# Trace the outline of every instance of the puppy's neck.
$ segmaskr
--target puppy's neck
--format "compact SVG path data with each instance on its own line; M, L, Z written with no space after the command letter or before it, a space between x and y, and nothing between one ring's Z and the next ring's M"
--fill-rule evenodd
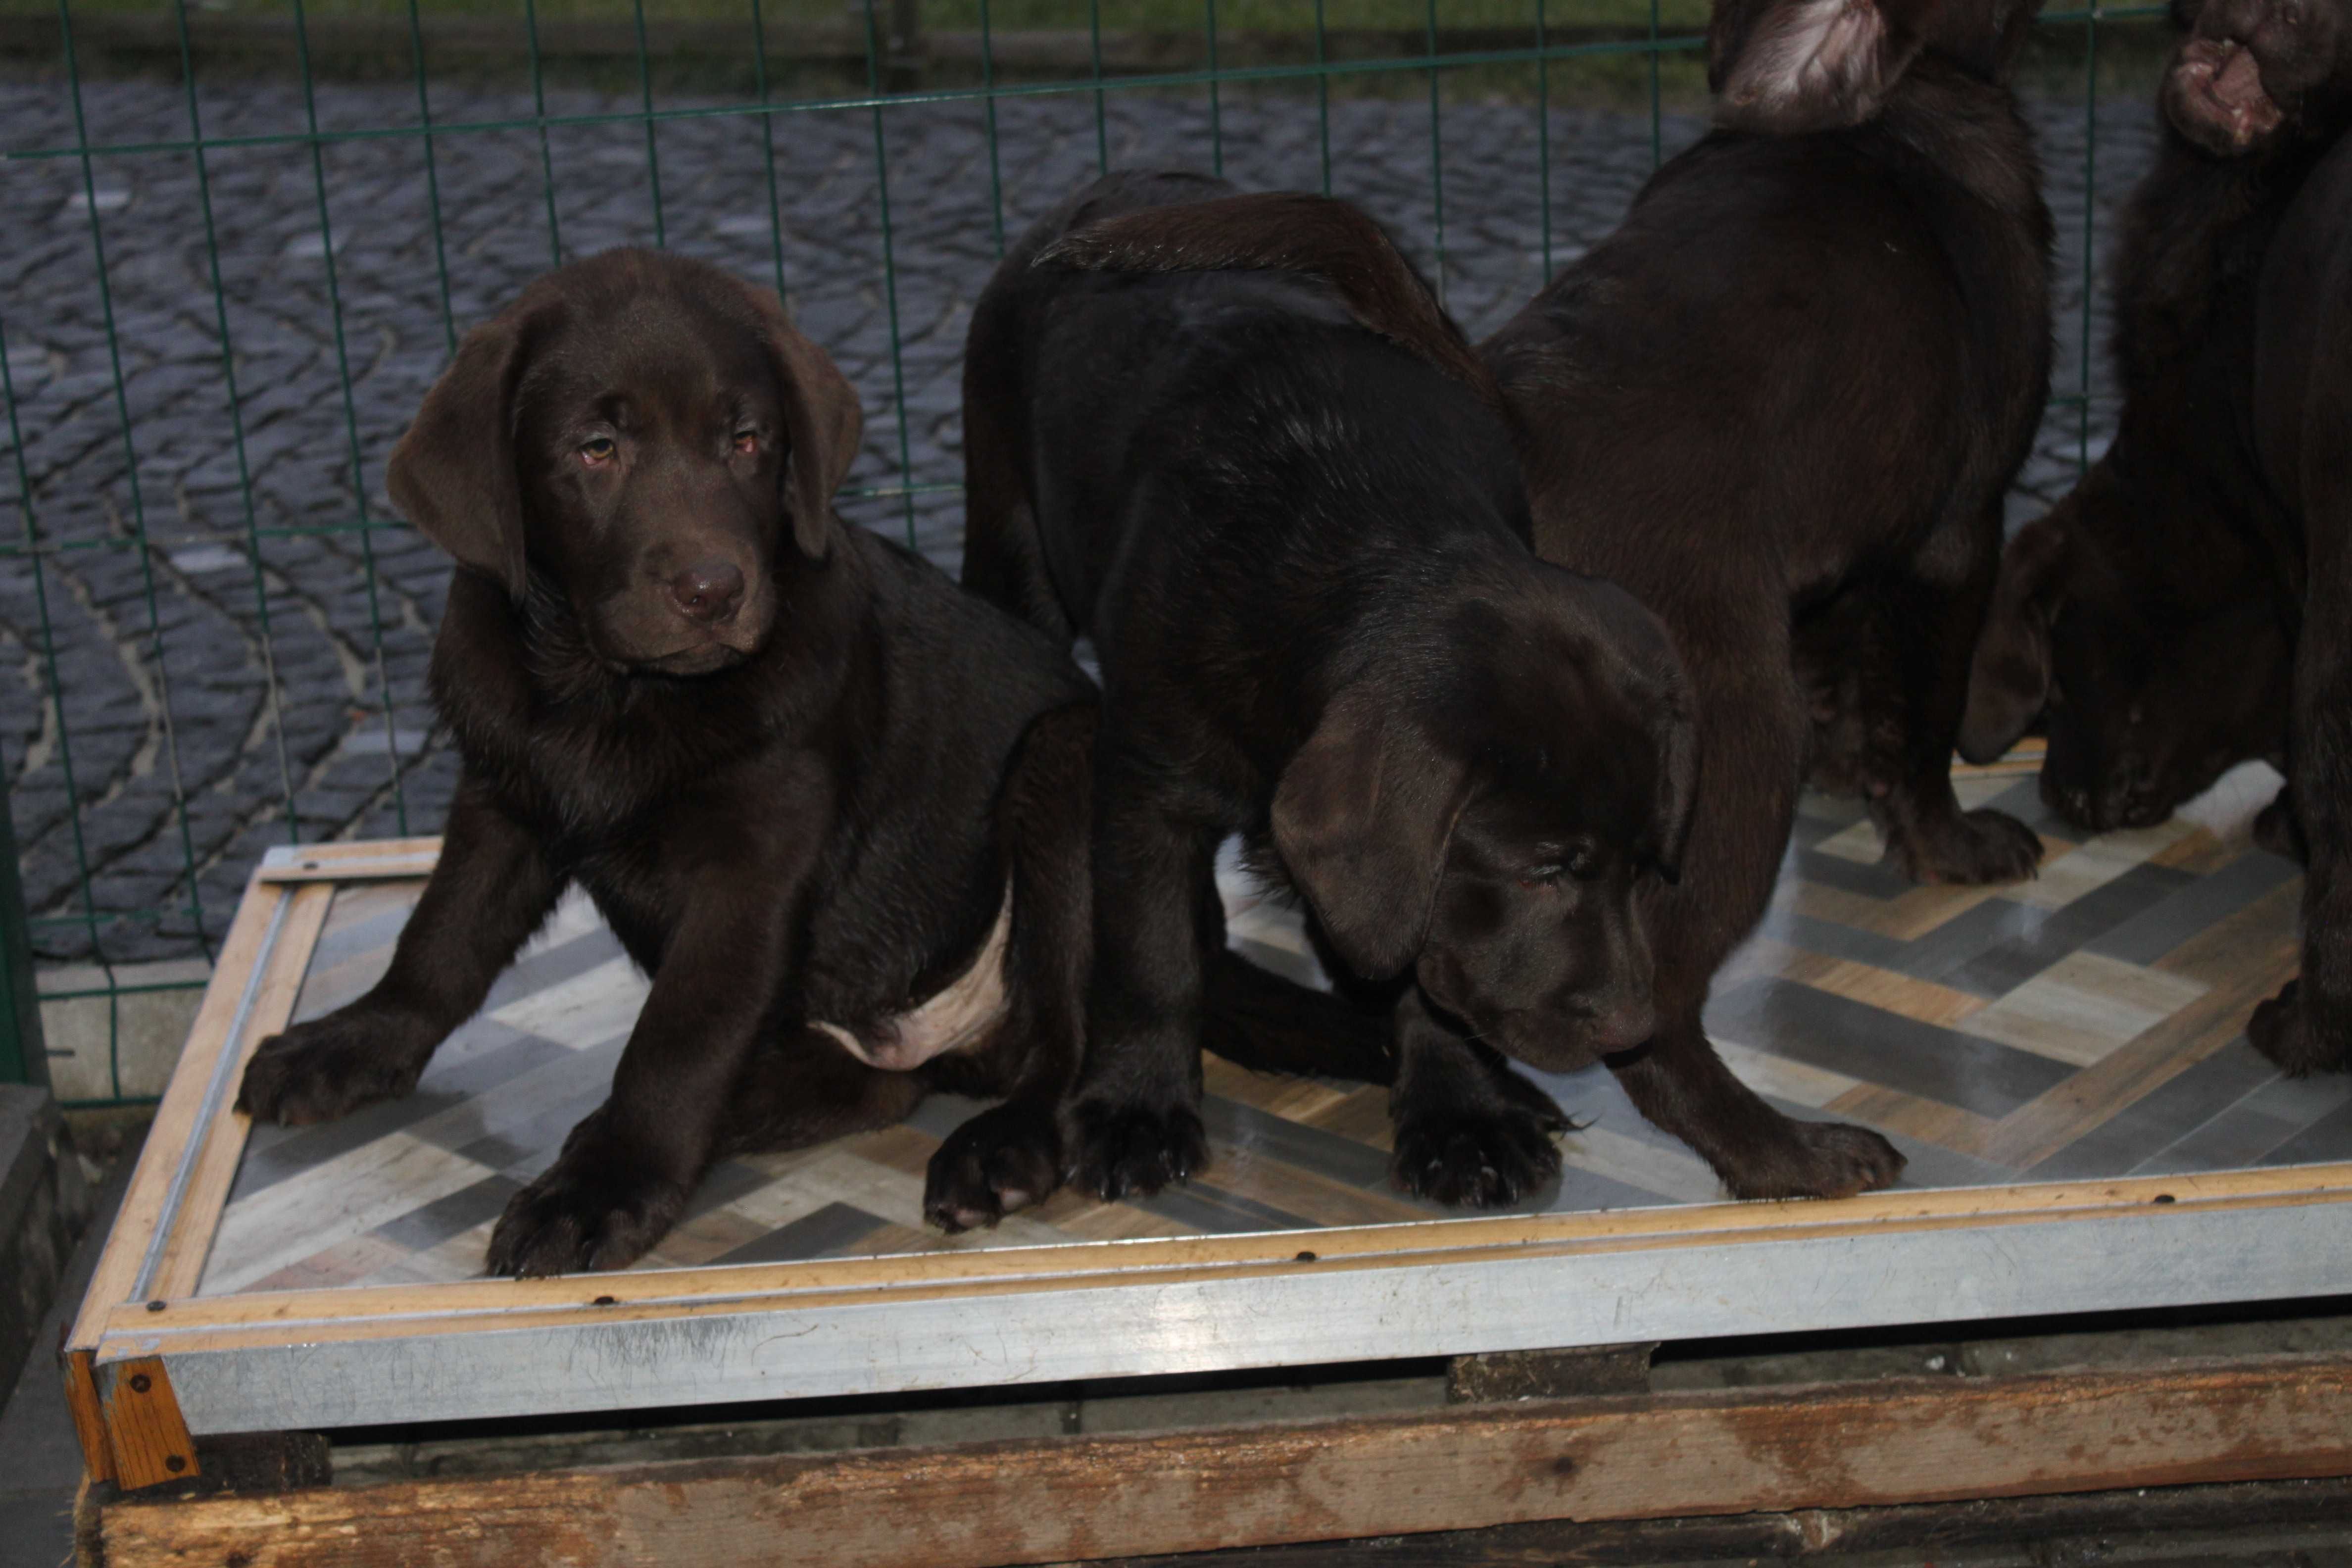
M2033 217L2045 212L2040 192L2040 167L2030 132L2008 87L1988 81L1931 55L1913 67L1888 99L1875 124L1988 206L2006 215Z
M523 666L536 697L559 706L622 700L644 678L599 656L591 643L579 611L551 577L535 567L530 571L528 592L520 605L512 606Z

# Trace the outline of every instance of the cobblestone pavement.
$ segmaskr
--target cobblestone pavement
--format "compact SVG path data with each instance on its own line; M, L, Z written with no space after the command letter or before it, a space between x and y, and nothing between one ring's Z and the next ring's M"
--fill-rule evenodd
M459 330L492 310L553 257L662 237L757 278L782 270L798 319L859 384L869 416L858 488L952 487L960 476L957 367L968 305L995 260L998 229L985 112L978 102L943 102L805 113L775 117L772 142L782 255L772 244L762 120L723 115L664 121L653 147L635 122L553 128L543 153L530 127L466 132L421 136L254 144L95 156L8 163L0 198L0 322L21 450L0 467L11 544L29 515L43 549L0 566L0 741L39 955L50 961L187 956L221 933L251 861L273 841L435 830L455 776L424 700L424 668L447 574L444 558L394 519L383 491L383 461ZM1540 284L1546 265L1536 112L1525 104L1465 101L1444 106L1435 167L1424 100L1337 100L1328 123L1333 188L1365 204L1436 269L1442 174L1443 270L1449 304L1474 333L1494 327ZM1549 118L1551 261L1564 261L1613 224L1653 163L1648 115L1557 108ZM1013 231L1097 168L1092 95L1006 99L995 110L1003 226ZM1221 120L1224 173L1246 186L1314 186L1323 162L1313 100L1226 95ZM2061 232L2058 388L2073 390L2081 371L2085 120L2078 104L2034 104ZM1111 93L1099 142L1112 165L1209 166L1212 121L1204 98ZM185 141L191 105L173 82L86 83L83 102L93 145ZM206 135L246 139L300 132L306 109L296 85L241 82L198 98ZM952 489L863 497L845 509L954 566L961 512ZM58 83L0 79L0 144L13 151L74 146L73 104ZM2096 226L2104 226L2153 145L2146 107L2117 102L2098 110ZM316 112L328 130L415 126L414 89L320 84ZM2024 511L2071 482L2081 410L2059 405L2024 479ZM528 116L528 97L437 88L431 108L439 125ZM627 101L551 93L551 114L626 112ZM1661 132L1669 156L1701 127L1669 114ZM2111 407L2097 395L2088 409L2094 451ZM66 725L47 700L53 658Z

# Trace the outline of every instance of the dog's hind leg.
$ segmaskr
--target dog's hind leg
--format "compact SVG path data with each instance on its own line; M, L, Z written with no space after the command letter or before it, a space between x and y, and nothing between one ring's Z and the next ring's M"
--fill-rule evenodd
M919 1074L877 1068L857 1059L828 1034L806 1027L794 1036L757 1051L738 1079L713 1148L713 1161L743 1153L784 1152L892 1125L905 1120L929 1090Z
M1202 1046L1229 1062L1259 1072L1316 1075L1376 1084L1391 1084L1396 1077L1395 1028L1391 1017L1358 1008L1339 995L1315 990L1257 966L1226 947L1213 952L1205 971Z
M1011 308L1002 300L984 297L977 310L968 344L963 386L966 521L961 581L963 587L1066 644L1076 635L1046 573L1025 459L1030 442L1020 405L1023 393L1016 369L1020 350L1014 323L1002 320Z
M1201 1046L1205 962L1222 944L1222 910L1216 903L1213 869L1217 845L1232 825L1218 816L1225 804L1191 787L1178 770L1150 754L1153 735L1131 733L1125 739L1109 727L1097 749L1096 818L1092 858L1096 889L1095 963L1088 991L1088 1038L1079 1085L1066 1110L1069 1178L1107 1199L1153 1194L1205 1166L1209 1152L1199 1109L1202 1083Z
M1005 963L1011 1007L1005 1021L975 1060L940 1059L932 1068L939 1084L1005 1098L957 1129L933 1155L927 1174L924 1215L950 1233L987 1225L1050 1196L1062 1182L1061 1105L1076 1079L1084 1049L1086 990L1092 944L1091 818L1092 747L1098 712L1089 703L1048 712L1032 723L1016 752L999 800L996 824L1012 882L1013 924Z
M1900 682L1901 752L1888 793L1870 803L1897 865L1915 881L1971 885L2018 880L2032 877L2042 852L2039 837L2015 817L1989 808L1963 812L1951 788L1950 762L1967 704L1970 668L1998 568L2000 524L1996 514L1964 542L1959 526L1948 521L1921 554L1921 571L1890 588L1888 612L1884 618L1887 655ZM1966 563L1937 561L1944 553L1971 557Z

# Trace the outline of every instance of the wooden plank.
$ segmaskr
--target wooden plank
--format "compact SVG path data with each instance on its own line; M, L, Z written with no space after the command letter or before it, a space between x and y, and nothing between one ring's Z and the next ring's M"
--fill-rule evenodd
M105 1404L106 1421L113 1459L114 1478L125 1490L168 1483L199 1475L195 1447L187 1430L163 1362L153 1357L118 1363Z
M215 970L174 1073L158 1107L120 1211L102 1250L68 1341L69 1347L94 1348L106 1314L130 1298L157 1227L164 1222L167 1200L184 1152L204 1131L198 1125L213 1067L231 1044L227 1037L248 976L260 957L284 893L250 882L215 961Z
M2352 1481L2332 1478L2196 1485L1976 1500L1622 1521L1552 1521L1412 1538L1410 1553L1391 1553L1398 1542L1355 1540L1122 1560L1117 1568L1373 1568L1409 1561L1412 1568L1550 1568L1564 1564L1831 1562L1843 1564L1870 1552L1891 1563L1949 1563L1990 1557L2002 1563L2084 1563L2109 1558L2115 1535L2147 1541L2159 1531L2228 1531L2240 1563L2294 1563L2294 1544L2322 1549L2340 1537L2325 1531L2315 1537L2296 1527L2338 1527L2352 1515Z
M230 1109L247 1062L261 1041L283 1029L290 1016L336 889L331 883L312 882L292 889L285 919L238 1037L224 1044L236 1061L230 1070L228 1097L210 1127L199 1131L202 1142L183 1193L149 1295L168 1300L192 1295L197 1287L251 1127L250 1118Z
M1355 1234L1392 1238L1390 1250L1324 1250L1334 1232L1031 1248L509 1283L375 1288L205 1299L118 1314L98 1359L163 1355L194 1432L211 1433L906 1392L1317 1363L1341 1355L1409 1357L2259 1300L2340 1294L2352 1280L2352 1193L2342 1188L2200 1196L2199 1177L2131 1183L2137 1203L2065 1209L2002 1207L2000 1188L1968 1194L1984 1205L1928 1218L1871 1220L1868 1203L1794 1205L1777 1231L1695 1232L1667 1225L1601 1241L1522 1242L1478 1247L1433 1245L1475 1221L1374 1227ZM1150 1263L1213 1239L1255 1247L1219 1262ZM2338 1167L2216 1177L2217 1192L2263 1177L2291 1184ZM765 1272L770 1289L715 1294L723 1280Z
M1979 1157L1998 1134L2000 1123L1979 1114L1875 1084L1863 1084L1824 1105L1823 1109L1839 1117L1859 1120L1877 1129L1923 1140L1959 1152Z
M364 841L276 847L268 852L255 877L263 884L351 881L428 877L437 861L442 841L437 836L400 839Z
M2252 952L2227 939L2260 930L2240 916L2184 945L2155 966L2155 973L2181 976L2210 986L2201 996L2003 1118L1982 1154L1989 1159L2023 1169L2053 1156L2186 1070L2230 1046L2235 1037L2224 1026L2251 1016L2255 1005L2276 989L2281 962L2290 962L2295 941L2292 930L2265 935ZM2265 898L2293 898L2299 889L2290 887Z
M1551 1215L1505 1215L1297 1232L1198 1236L1133 1241L1105 1251L1089 1245L971 1250L927 1256L724 1266L681 1274L635 1272L535 1279L481 1279L329 1293L243 1293L174 1301L167 1319L144 1314L137 1304L99 1317L101 1331L132 1336L159 1327L232 1330L295 1321L323 1331L338 1321L495 1314L503 1327L521 1314L577 1309L600 1297L614 1302L603 1312L665 1311L695 1304L730 1309L763 1295L907 1289L950 1290L965 1284L1086 1279L1091 1277L1167 1278L1171 1271L1291 1266L1305 1236L1325 1264L1382 1262L1406 1257L1462 1259L1498 1247L1588 1248L1598 1246L1671 1246L1727 1238L1769 1242L1816 1235L1841 1237L1993 1221L2048 1222L2098 1213L2131 1212L2162 1202L2181 1214L2207 1205L2352 1202L2352 1163L1984 1187L1895 1190L1847 1199L1699 1204Z
M95 1380L93 1354L87 1348L67 1351L61 1358L66 1385L67 1402L84 1461L84 1473L87 1479L110 1481L115 1479L114 1460Z
M1855 1506L2352 1473L2352 1363L2321 1355L1991 1380L1923 1379L1642 1397L1570 1400L1152 1435L1004 1442L828 1457L773 1456L406 1483L103 1509L95 1527L109 1568L232 1561L256 1568L559 1562L695 1568L790 1558L840 1568L976 1568L1462 1529L1555 1519L1618 1520Z

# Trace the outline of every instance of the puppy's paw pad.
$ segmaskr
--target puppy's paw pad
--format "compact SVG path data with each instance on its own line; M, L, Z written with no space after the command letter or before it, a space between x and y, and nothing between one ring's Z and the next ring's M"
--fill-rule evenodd
M1842 1123L1788 1121L1789 1142L1747 1173L1727 1175L1726 1184L1735 1197L1755 1199L1846 1197L1888 1186L1899 1177L1908 1162L1884 1136L1867 1128Z
M1083 1101L1071 1110L1069 1180L1109 1202L1132 1194L1147 1196L1183 1181L1208 1164L1205 1133L1198 1113L1188 1106L1123 1105Z
M925 1219L949 1233L995 1226L1003 1217L1044 1200L1060 1186L1061 1146L1052 1118L1007 1105L979 1114L956 1131L932 1156L926 1177Z
M1939 826L1895 841L1896 858L1908 877L1916 882L1971 886L2028 880L2035 875L2043 851L2040 838L2028 826L2005 813L1988 808L1968 812Z
M413 1089L436 1040L421 1040L421 1029L383 1014L344 1012L293 1026L263 1041L247 1065L236 1108L259 1122L296 1125L332 1121L370 1103L404 1097Z
M2325 1070L2352 1070L2352 1030L2331 1031L2315 1026L2298 980L2288 983L2277 995L2260 1004L2247 1025L2247 1036L2252 1047L2291 1078Z
M612 1165L593 1156L580 1159L570 1152L510 1199L493 1233L488 1253L488 1269L493 1276L538 1277L623 1268L644 1255L668 1231L685 1207L688 1192L682 1186Z
M1561 1159L1553 1134L1567 1125L1555 1106L1546 1114L1523 1102L1475 1108L1412 1110L1399 1118L1391 1163L1392 1177L1402 1188L1418 1196L1452 1206L1490 1207L1515 1202L1559 1174Z

